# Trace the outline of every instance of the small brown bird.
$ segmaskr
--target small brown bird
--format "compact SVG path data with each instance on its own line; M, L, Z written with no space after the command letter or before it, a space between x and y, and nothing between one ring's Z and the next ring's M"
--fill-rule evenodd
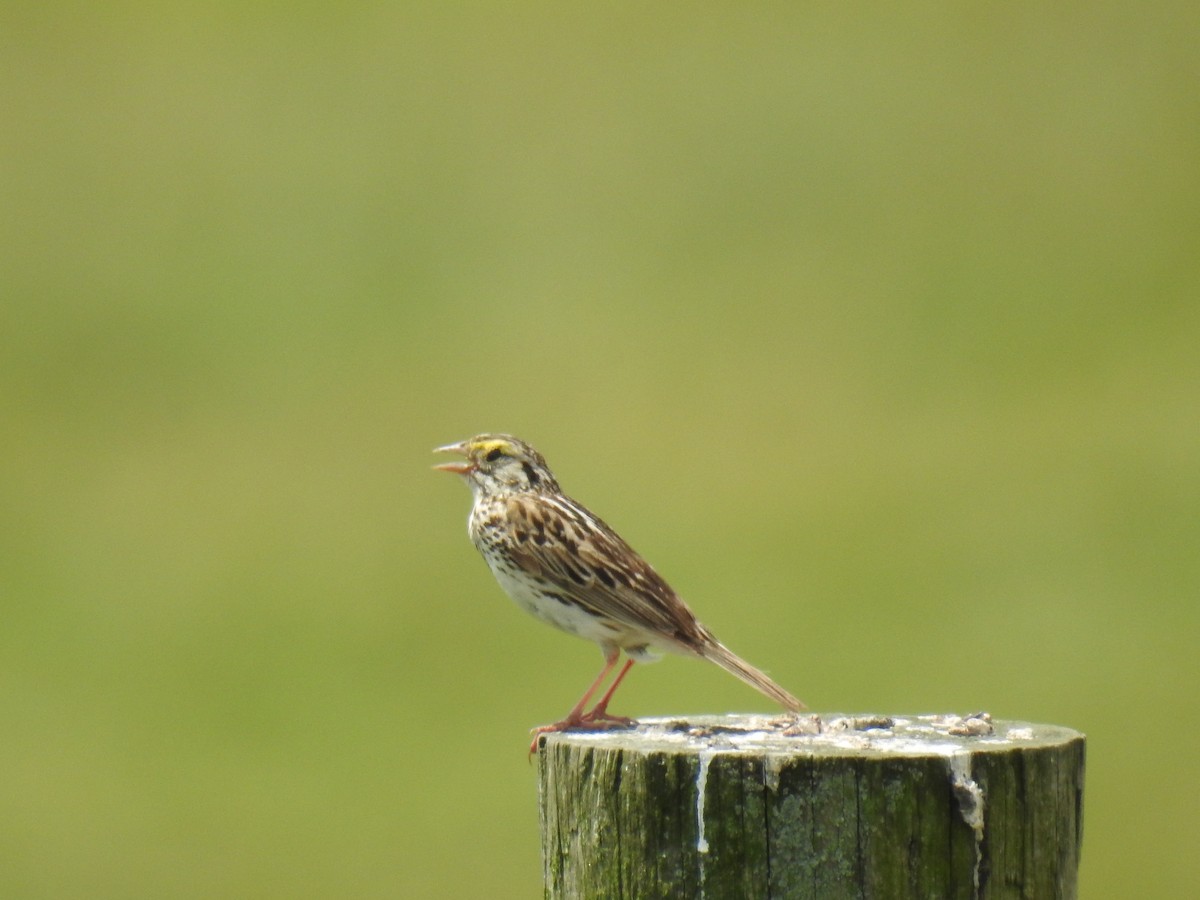
M805 704L723 646L655 570L600 518L563 493L541 454L527 443L505 434L483 434L434 450L462 454L466 461L441 464L434 468L463 476L473 491L474 503L468 519L468 533L503 589L526 611L550 625L598 644L606 660L603 670L563 720L534 730L534 752L538 735L579 726L602 727L633 724L632 720L606 711L614 692L634 662L654 661L662 650L711 660L792 712L804 711ZM629 658L601 699L586 713L588 702L615 666L622 649Z

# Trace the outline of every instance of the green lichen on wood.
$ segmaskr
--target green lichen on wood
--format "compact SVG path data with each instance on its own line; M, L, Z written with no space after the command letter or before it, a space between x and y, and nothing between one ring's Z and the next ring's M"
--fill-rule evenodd
M547 897L614 897L959 898L1074 897L1080 843L1083 760L1083 735L1053 726L1022 726L1021 739L930 736L924 720L904 720L922 733L927 745L903 736L904 728L874 729L861 735L785 735L744 717L651 723L630 732L551 735L539 756L544 871ZM980 817L971 822L973 798L981 798Z

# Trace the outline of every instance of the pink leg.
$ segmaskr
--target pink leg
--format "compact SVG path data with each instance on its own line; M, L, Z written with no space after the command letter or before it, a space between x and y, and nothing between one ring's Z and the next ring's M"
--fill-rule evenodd
M607 677L615 666L619 656L619 650L614 648L605 655L605 664L600 673L561 723L579 724L584 719L583 710L594 693ZM544 726L548 729L552 726Z
M634 661L629 660L601 700L589 714L583 712L592 696L616 665L620 652L618 648L613 648L605 654L605 664L600 673L565 718L553 724L539 727L532 730L533 738L529 751L531 755L537 751L538 737L542 734L566 730L580 725L597 726L601 727L632 724L632 720L606 715L605 708L615 689Z
M607 706L617 688L634 663L634 659L628 659L618 675L601 699L590 712L583 717L588 724L608 723L622 725L629 725L634 724L634 720L626 717L612 716L607 713Z

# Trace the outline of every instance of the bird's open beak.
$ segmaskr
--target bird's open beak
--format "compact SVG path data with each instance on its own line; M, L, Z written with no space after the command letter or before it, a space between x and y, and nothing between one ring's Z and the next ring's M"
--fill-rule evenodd
M449 462L440 464L433 466L434 469L461 475L466 475L474 470L474 465L469 462ZM466 455L468 451L464 443L460 442L435 448L433 452L448 452Z

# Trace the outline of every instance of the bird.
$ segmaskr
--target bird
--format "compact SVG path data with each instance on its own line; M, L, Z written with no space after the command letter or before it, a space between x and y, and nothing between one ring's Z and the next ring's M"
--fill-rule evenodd
M607 712L612 696L634 663L658 660L664 651L704 659L716 664L795 714L807 709L801 701L719 642L668 583L612 528L582 504L566 496L544 458L532 445L509 434L487 433L436 448L434 452L459 454L464 460L439 464L433 468L461 476L472 490L473 504L468 517L468 534L502 588L522 609L555 628L598 644L605 666L562 720L533 729L532 755L542 734L580 728L599 729L635 725L635 720ZM628 658L609 687L589 711L587 705L616 666L622 650Z

